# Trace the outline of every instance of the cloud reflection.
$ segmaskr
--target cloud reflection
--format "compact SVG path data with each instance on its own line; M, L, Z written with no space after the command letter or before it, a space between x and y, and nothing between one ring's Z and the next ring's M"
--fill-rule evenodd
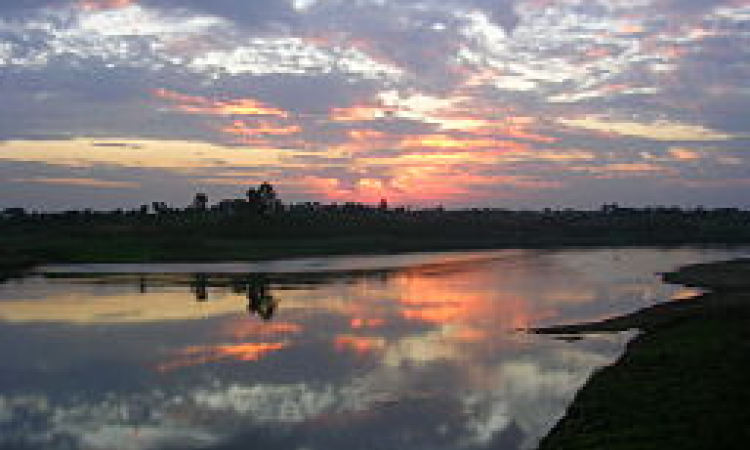
M189 288L195 277L152 274L158 281L138 295L137 277L115 276L108 282L96 278L24 280L0 287L0 330L14 339L0 347L5 362L0 382L0 446L18 445L47 450L124 448L138 450L247 448L248 442L263 442L267 448L347 448L363 440L384 448L488 448L529 449L550 429L593 370L613 360L633 334L592 335L573 343L519 332L517 328L601 317L651 304L673 293L682 297L686 292L659 284L655 273L681 264L715 258L727 253L692 250L657 251L632 249L552 252L509 252L498 258L464 260L435 256L433 263L349 276L329 276L310 284L310 274L268 276L267 293L281 299L278 312L267 322L246 313L246 292L231 283L237 273L206 280L207 298L198 302ZM176 312L180 309L207 312L202 316Z

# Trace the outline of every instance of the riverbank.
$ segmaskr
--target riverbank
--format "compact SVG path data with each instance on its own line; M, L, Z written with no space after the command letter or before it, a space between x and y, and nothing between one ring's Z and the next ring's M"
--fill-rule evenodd
M535 331L542 333L563 335L639 329L643 332L629 344L623 357L613 365L600 370L578 394L565 416L539 445L539 450L628 449L745 449L750 441L750 340L750 259L689 266L663 276L666 282L707 289L711 291L696 298L657 305L628 315L596 323L553 327Z
M0 238L0 282L23 274L37 265L57 263L136 263L181 262L256 261L285 258L377 254L390 254L429 251L445 251L478 250L508 247L499 242L481 239L401 239L381 236L304 239L194 239L172 238L147 239L123 237L118 239L74 238L28 236L30 237Z
M127 235L83 236L61 233L22 233L16 232L0 236L0 282L12 277L22 276L25 272L37 265L57 263L143 263L166 262L256 261L285 258L366 254L390 254L414 252L507 249L515 248L542 249L661 246L670 247L685 245L724 246L729 244L719 242L641 241L605 236L562 237L541 235L523 238L508 236L503 238L490 236L454 237L403 237L386 235L319 237L269 238L210 237L202 238L178 235L142 237Z

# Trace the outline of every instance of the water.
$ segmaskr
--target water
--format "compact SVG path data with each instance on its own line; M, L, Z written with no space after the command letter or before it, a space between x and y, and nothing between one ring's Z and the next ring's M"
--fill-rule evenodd
M573 342L523 332L532 327L598 319L624 313L662 301L687 298L695 291L662 284L656 274L688 263L726 259L741 251L686 249L597 250L430 253L395 256L318 258L260 263L53 266L42 269L38 275L0 285L0 448L47 449L329 449L531 449L547 433L594 370L615 360L634 333L591 335Z

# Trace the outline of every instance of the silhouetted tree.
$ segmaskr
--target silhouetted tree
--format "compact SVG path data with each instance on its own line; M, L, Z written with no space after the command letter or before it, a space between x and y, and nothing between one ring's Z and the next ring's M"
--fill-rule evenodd
M161 214L165 213L169 211L169 208L166 203L162 202L152 202L152 207L155 213L157 214Z
M139 278L139 291L141 294L145 294L147 291L146 277L143 275L142 274Z
M262 196L257 189L253 188L249 188L246 194L249 208L253 212L262 212L263 208L263 203Z
M277 210L279 205L279 201L276 193L274 188L271 183L267 182L263 182L258 188L257 192L260 198L261 205L261 211L265 213Z
M193 208L200 211L204 211L207 209L208 201L208 196L204 193L197 193L195 196L193 203Z
M26 212L24 208L16 207L11 207L3 210L2 215L8 217L22 217L26 215Z
M193 282L191 286L194 293L197 301L202 302L207 301L208 297L207 293L208 279L207 275L202 273L194 274Z
M253 274L248 277L248 286L247 290L248 304L248 311L251 315L255 314L267 321L273 317L278 303L269 292L269 282L266 276L262 274Z

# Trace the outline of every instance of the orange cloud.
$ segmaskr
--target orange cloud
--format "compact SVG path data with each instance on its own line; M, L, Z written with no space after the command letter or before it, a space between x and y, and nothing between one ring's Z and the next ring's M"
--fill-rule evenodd
M460 111L448 114L443 114L427 119L428 122L438 124L442 130L452 130L462 132L482 138L488 135L507 138L513 138L547 143L556 142L557 138L539 135L528 130L528 127L534 124L536 121L533 117L519 116L510 116L506 117L501 120L489 119Z
M342 108L334 108L331 114L331 120L338 122L350 122L369 121L386 117L393 114L396 111L392 108L386 108L381 106L367 105L357 105L352 107Z
M702 159L702 155L696 151L686 148L669 148L669 154L673 159L683 161L693 161L697 160Z
M458 138L447 135L437 134L432 135L425 135L409 136L403 139L401 143L401 147L407 149L428 149L432 148L443 149L465 149L488 148L496 147L509 143L486 138Z
M230 337L236 340L244 340L252 337L256 338L261 337L266 338L270 336L280 335L297 334L301 332L302 328L300 325L288 322L272 322L270 323L247 320L247 317L242 317L229 321L222 326L221 335Z
M179 357L175 360L158 365L157 370L161 372L166 372L180 368L204 364L217 361L228 359L247 362L252 361L256 361L268 354L288 347L288 343L247 343L243 344L233 344L210 346L191 346L184 349L178 353Z
M610 164L604 167L604 171L625 172L659 172L664 171L662 167L657 165L646 163L617 163L613 164Z
M219 101L213 100L203 97L186 95L177 92L164 89L156 89L153 94L159 98L171 101L177 104L176 107L179 111L190 113L227 116L234 115L265 116L272 116L285 118L289 117L289 113L285 111L269 106L255 99L237 99L226 101Z
M353 192L342 185L341 180L334 178L311 176L307 176L302 178L296 183L306 191L331 199L353 199Z
M229 126L222 128L221 131L231 134L245 136L289 135L298 133L302 130L300 126L296 125L290 125L286 126L280 125L276 125L266 122L258 122L255 127L250 126L246 123L241 121L235 121Z
M620 27L619 32L622 34L637 34L642 33L646 30L645 29L642 25L636 24L627 24Z
M518 195L518 190L535 190L559 188L565 185L559 181L543 180L532 177L516 175L486 175L471 172L472 167L466 167L466 160L454 165L450 159L446 162L430 159L430 155L414 155L410 164L407 160L392 161L385 164L384 174L379 177L365 177L346 183L339 179L311 176L302 179L295 184L303 190L315 193L333 201L355 201L369 203L376 203L384 197L392 203L409 203L429 201L449 201L458 197L469 198L480 198L484 195L489 195L483 187L491 187L492 195L500 195L504 187L508 195Z
M352 329L375 328L383 326L385 322L383 318L354 318L350 320L350 325Z
M499 124L497 121L470 116L454 115L446 115L433 120L433 121L438 123L443 130L454 130L470 132L471 131L484 131L497 128Z
M350 138L357 141L361 141L376 140L381 139L387 136L384 132L369 130L352 130L347 133Z
M352 351L356 353L363 354L369 353L375 351L384 349L386 345L385 339L381 338L352 336L350 335L338 335L334 341L334 348L338 351Z
M429 323L442 324L447 323L461 315L461 306L457 304L449 305L435 305L423 308L404 310L403 313L404 318L411 320L416 320Z
M398 156L387 158L374 158L364 159L370 164L384 164L392 167L405 166L430 166L451 165L469 163L488 164L496 161L497 157L489 152L469 150L465 151L442 151L419 151L407 153Z
M520 127L508 127L501 131L504 136L509 137L533 141L545 143L553 143L558 141L559 139L547 136L543 136L538 134L531 133L526 131Z
M481 340L486 336L492 336L499 330L527 329L539 318L548 315L549 311L533 311L529 302L520 297L505 295L499 299L497 291L472 290L475 283L459 274L446 277L425 276L416 269L406 269L397 280L402 287L402 296L399 301L403 308L400 312L405 319L436 325L449 326L452 331L451 338L461 341ZM476 285L480 285L488 280L477 280Z
M137 3L137 0L79 0L78 5L83 9L89 11L94 11L110 9L114 9L123 8L135 3Z

